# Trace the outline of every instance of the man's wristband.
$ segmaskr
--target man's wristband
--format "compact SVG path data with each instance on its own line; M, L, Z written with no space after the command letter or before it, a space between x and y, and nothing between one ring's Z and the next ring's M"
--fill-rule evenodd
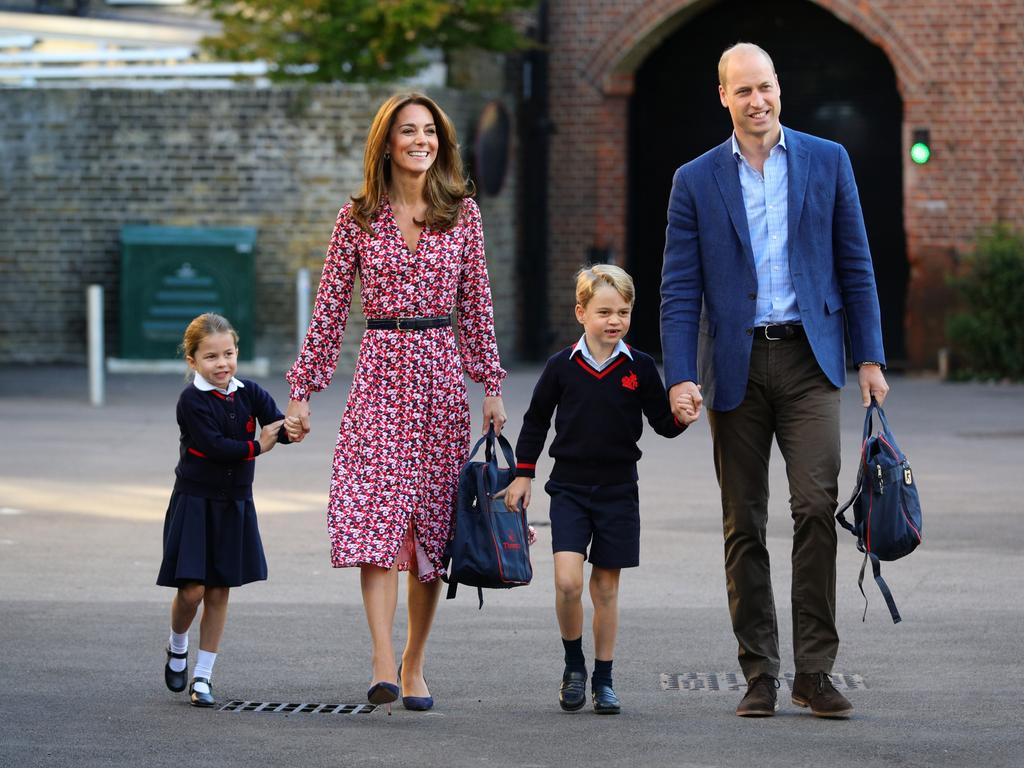
M862 361L857 364L858 369L864 366L876 366L880 368L880 369L884 369L885 367L883 363L876 361Z

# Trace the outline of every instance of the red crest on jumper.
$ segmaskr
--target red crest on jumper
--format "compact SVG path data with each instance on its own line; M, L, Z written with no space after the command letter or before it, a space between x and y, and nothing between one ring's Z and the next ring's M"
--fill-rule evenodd
M622 377L622 386L631 390L635 390L639 387L639 382L635 372L629 372L631 373L627 376Z
M245 431L246 429L246 434L252 434L255 430L255 423L254 416L250 415L246 424Z

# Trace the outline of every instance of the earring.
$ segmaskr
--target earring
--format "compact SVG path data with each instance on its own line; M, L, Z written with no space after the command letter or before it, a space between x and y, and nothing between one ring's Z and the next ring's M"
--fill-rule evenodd
M383 156L386 161L389 161L391 157L390 154L390 152L386 151L385 151Z

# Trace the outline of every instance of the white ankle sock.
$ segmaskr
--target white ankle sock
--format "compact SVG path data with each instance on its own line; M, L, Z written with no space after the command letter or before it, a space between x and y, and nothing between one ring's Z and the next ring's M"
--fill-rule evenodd
M193 674L193 678L202 678L211 679L214 665L216 659L217 653L205 651L201 650L198 651L196 663ZM195 690L202 693L210 693L209 687L203 683L196 683Z
M172 628L170 635L169 642L170 649L174 653L187 653L188 649L188 633L179 634L174 632ZM171 658L168 663L172 671L177 672L183 671L187 666L187 659L183 659Z

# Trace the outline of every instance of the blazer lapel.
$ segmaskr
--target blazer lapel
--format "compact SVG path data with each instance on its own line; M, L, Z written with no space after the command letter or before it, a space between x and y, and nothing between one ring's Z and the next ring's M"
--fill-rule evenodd
M794 248L796 241L796 234L803 210L805 197L809 174L809 154L804 144L793 131L786 131L787 151L787 172L788 194L787 210L788 226L788 238L790 253L794 253Z
M740 240L750 268L754 271L755 267L746 214L736 161L732 153L731 138L720 146L715 158L715 177L718 184L735 231Z

